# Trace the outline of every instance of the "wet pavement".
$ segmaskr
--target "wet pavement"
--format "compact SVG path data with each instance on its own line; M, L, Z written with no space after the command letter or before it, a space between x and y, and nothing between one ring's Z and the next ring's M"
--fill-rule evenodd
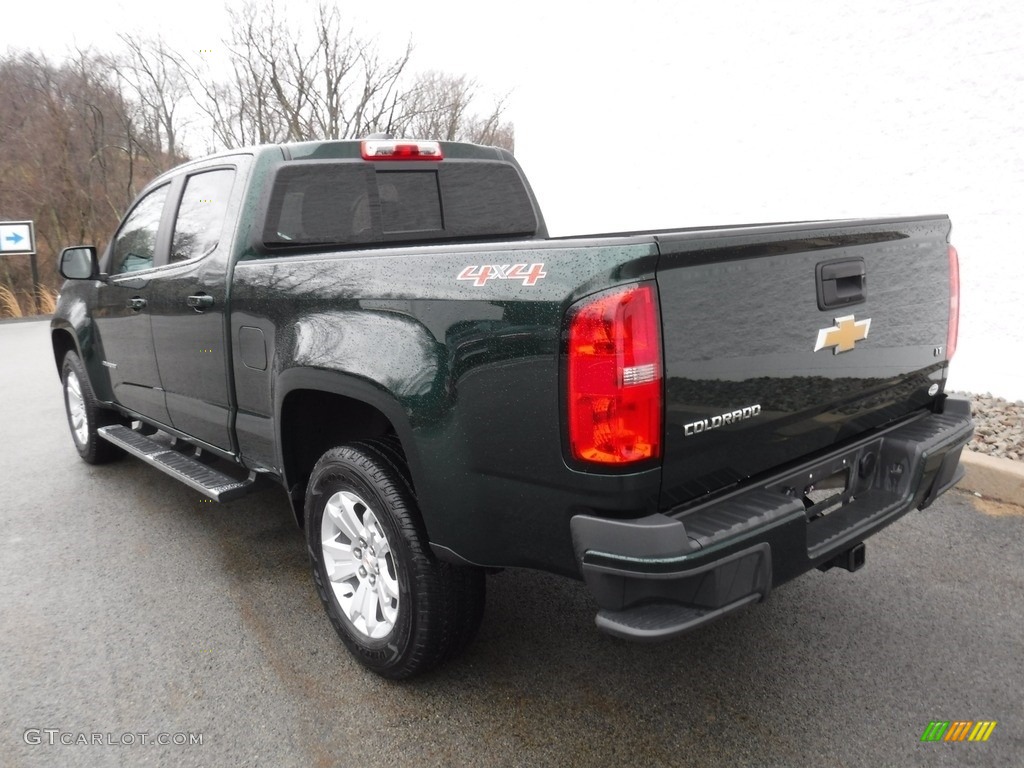
M463 658L428 676L403 685L381 681L350 659L324 615L314 592L300 533L294 525L283 490L271 489L219 506L135 459L95 468L80 462L72 446L44 322L0 323L0 517L0 764L16 766L483 766L706 765L755 766L1020 765L1024 747L1024 516L1019 508L978 502L965 494L951 493L925 512L913 513L867 542L867 567L855 574L814 572L773 592L768 601L667 645L634 645L603 636L593 627L593 605L582 584L543 574L507 571L490 578L487 610L480 635ZM933 720L997 720L987 743L920 743L921 734Z

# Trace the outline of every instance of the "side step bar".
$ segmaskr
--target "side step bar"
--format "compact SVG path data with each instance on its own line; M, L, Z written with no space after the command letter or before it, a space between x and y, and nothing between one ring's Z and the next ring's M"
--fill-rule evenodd
M101 437L187 485L214 501L223 502L231 501L246 495L254 486L257 476L255 472L250 472L247 480L237 480L187 455L183 454L126 427L121 425L111 425L96 430Z

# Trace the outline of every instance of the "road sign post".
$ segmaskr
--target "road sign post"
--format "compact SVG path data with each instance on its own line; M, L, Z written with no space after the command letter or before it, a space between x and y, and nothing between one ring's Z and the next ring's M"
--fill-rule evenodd
M19 255L29 255L31 260L32 283L31 292L33 307L37 314L39 310L38 297L39 276L36 256L34 222L30 220L26 221L6 221L0 222L0 256Z

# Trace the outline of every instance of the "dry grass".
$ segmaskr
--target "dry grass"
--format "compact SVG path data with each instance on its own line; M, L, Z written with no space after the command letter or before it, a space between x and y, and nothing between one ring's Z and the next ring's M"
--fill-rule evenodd
M40 284L36 286L35 303L33 306L32 297L26 297L24 304L19 299L18 295L9 285L0 283L0 317L7 317L20 318L35 314L53 314L55 310L58 294L56 290Z
M24 313L16 295L10 287L4 284L0 284L0 316L6 316L18 318L23 317Z
M58 295L59 295L57 290L38 284L36 293L37 299L38 310L40 314L52 314L55 312Z

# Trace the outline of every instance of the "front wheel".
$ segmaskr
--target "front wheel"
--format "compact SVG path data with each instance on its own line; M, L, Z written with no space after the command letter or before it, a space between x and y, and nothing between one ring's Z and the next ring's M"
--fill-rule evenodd
M482 617L485 585L482 571L441 562L431 553L401 455L383 443L359 443L335 448L325 453L314 467L308 486L305 504L307 541L316 586L329 618L349 651L365 666L388 679L404 679L430 669L464 648L477 630Z
M101 427L120 422L117 413L101 407L93 391L82 361L76 352L70 350L65 356L62 367L62 378L65 404L68 421L75 447L82 459L91 464L100 464L109 462L122 456L124 451L103 439L96 432Z

